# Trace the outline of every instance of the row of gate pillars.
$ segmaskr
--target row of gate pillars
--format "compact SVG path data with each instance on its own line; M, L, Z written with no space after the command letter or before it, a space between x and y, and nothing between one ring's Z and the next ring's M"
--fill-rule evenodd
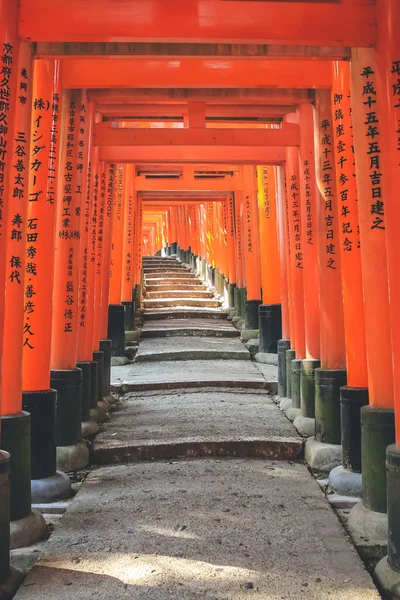
M331 452L334 458L342 457L342 465L329 473L332 488L362 495L362 502L352 510L348 524L384 544L389 530L388 557L378 566L377 575L383 582L400 571L400 531L397 506L400 471L398 437L400 414L397 408L397 328L398 274L395 235L398 204L395 192L398 169L398 109L400 62L395 59L395 44L393 39L390 51L384 46L380 60L374 50L360 49L352 51L352 62L333 64L333 91L316 91L316 106L303 105L286 120L300 124L300 147L287 149L285 167L242 167L244 191L227 200L228 220L225 229L210 202L204 210L209 213L207 235L215 241L210 246L192 248L183 234L179 234L177 253L181 260L195 267L199 260L209 265L208 279L245 320L245 327L260 329L261 340L274 340L277 346L279 369L279 395L292 397L292 405L305 418L315 420L315 436L306 445L307 458L319 465L321 453ZM233 269L221 260L220 243L228 249L233 244ZM263 228L269 225L278 233L265 237ZM269 353L273 347L262 341L262 350ZM281 339L277 339L279 316L281 315ZM230 239L230 218L235 223ZM269 286L279 293L273 299ZM267 266L265 279L261 267Z
M85 90L62 91L60 83L60 60L33 61L31 44L19 43L17 38L18 2L0 2L0 34L2 46L2 99L0 106L1 127L0 196L2 211L0 246L0 275L5 284L0 303L2 375L1 379L0 504L0 597L6 597L19 577L10 567L9 549L32 544L45 536L47 529L42 514L32 510L32 503L50 502L71 495L71 482L66 473L88 467L89 460L88 439L98 431L98 423L105 419L112 398L110 394L111 356L125 353L124 333L120 334L120 314L130 330L134 328L134 301L140 306L141 243L141 216L131 185L134 166L107 164L99 160L99 148L93 144L93 124L99 120L94 103L88 100Z

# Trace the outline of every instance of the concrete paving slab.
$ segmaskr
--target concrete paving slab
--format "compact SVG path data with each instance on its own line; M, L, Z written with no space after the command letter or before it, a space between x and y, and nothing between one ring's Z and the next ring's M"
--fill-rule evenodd
M223 359L246 360L250 360L250 354L241 342L237 339L202 338L194 336L180 337L179 336L166 338L145 339L140 343L138 352L135 358L135 362L186 360L200 359L202 360Z
M278 381L278 367L274 365L271 364L255 363L255 365L258 371L269 381Z
M180 336L199 336L222 337L239 337L239 332L226 320L222 320L216 323L210 323L210 320L204 319L193 319L189 321L186 319L166 319L163 321L146 321L141 333L141 339L157 337Z
M241 389L227 391L219 390L176 391L142 394L129 394L115 407L111 421L106 424L92 445L92 459L95 463L120 462L145 458L174 458L184 456L225 455L232 456L264 456L278 458L295 458L302 452L303 444L294 427L284 416L265 391L257 392Z
M204 459L206 460L152 463L99 468L91 473L45 547L40 561L27 576L16 596L16 600L94 600L124 599L169 600L245 600L251 596L267 600L378 600L380 596L325 498L305 466L273 461Z

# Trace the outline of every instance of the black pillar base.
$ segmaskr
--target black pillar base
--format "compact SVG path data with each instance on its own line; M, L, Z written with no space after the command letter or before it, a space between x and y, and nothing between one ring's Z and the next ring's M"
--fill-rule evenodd
M234 307L236 310L237 314L239 314L240 306L239 292L239 288L236 286L233 291L234 295Z
M220 293L220 275L219 270L218 268L214 268L214 285L216 289L217 292Z
M400 446L392 444L387 447L386 454L387 484L387 503L388 525L388 562L390 567L394 570L400 573L400 513L399 509L400 497Z
M227 277L223 276L223 294L224 298L228 303L228 307L230 308L232 307L230 299L230 292L229 285L230 285Z
M51 370L50 376L51 387L57 390L57 419L56 440L57 446L68 446L80 443L82 441L81 434L82 410L82 372L79 368L68 370Z
M361 473L361 407L368 405L368 388L358 388L345 386L340 389L341 423L342 462L343 468L357 473Z
M12 415L5 415L1 417L2 446L4 450L10 454L10 517L11 521L22 519L31 514L31 451L30 428L30 414L26 412L22 412Z
M326 443L340 445L341 441L340 399L340 388L346 385L346 371L341 369L333 370L329 369L317 368L315 372L315 440Z
M320 361L316 359L303 359L301 364L300 383L301 404L302 416L309 418L315 418L315 369L320 367Z
M278 396L282 397L286 397L287 392L286 369L286 353L290 348L290 340L286 339L278 340L277 348L278 358Z
M82 422L86 422L90 420L90 413L91 391L91 361L80 361L82 362L77 362L76 367L82 370Z
M267 305L260 305L258 310L259 312L259 351L265 353L277 353L278 340L280 340L282 336L281 309L281 304L269 304Z
M171 245L171 254L175 254L176 256L177 252L177 248L178 250L177 245L178 247L177 242L173 242Z
M302 360L298 359L292 360L290 365L291 369L291 389L292 407L299 409L301 408L301 393L300 382L301 368Z
M97 408L97 404L99 396L99 390L98 385L99 381L98 376L98 361L91 361L91 388L90 405L90 409L94 409Z
M132 331L134 328L134 323L135 309L134 302L132 301L123 301L122 304L123 305L125 310L124 313L124 325L125 331Z
M247 289L244 287L239 289L239 315L243 318L245 318L246 306L247 293Z
M98 380L98 401L102 401L104 397L104 353L101 351L94 351L93 354L93 361L97 363L98 367L98 374L97 372Z
M216 269L212 267L211 266L210 272L211 270L211 282L212 286L215 286L216 280Z
M103 352L104 356L104 395L109 397L110 393L111 371L111 362L112 344L111 340L105 339L100 341L99 349Z
M295 351L294 349L290 349L286 351L286 397L291 399L292 397L292 383L291 368L291 364L292 360L295 360Z
M112 341L112 356L124 356L125 350L125 338L124 315L124 307L121 305L113 305L109 305L108 331L107 336Z
M10 454L0 449L0 585L4 583L8 580L10 573L10 557L9 553L10 547Z
M237 296L236 289L237 291L236 283L229 283L228 288L228 297L229 307L232 308L236 308L236 300Z
M23 406L23 410L31 414L31 479L40 479L53 476L56 472L56 415L57 391L53 389L42 391L24 392L22 396Z
M387 446L395 443L394 410L390 409L381 409L370 406L363 406L361 409L361 443L362 471L363 475L362 482L362 491L363 503L366 508L375 512L386 513L387 509L386 480L386 471L385 464Z
M245 305L245 328L254 330L259 328L258 309L261 304L261 300L246 300Z

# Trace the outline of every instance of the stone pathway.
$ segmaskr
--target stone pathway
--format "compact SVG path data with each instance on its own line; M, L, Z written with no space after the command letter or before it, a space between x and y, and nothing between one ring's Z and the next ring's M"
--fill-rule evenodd
M264 600L377 600L381 597L319 487L302 461L303 441L277 407L269 393L276 388L277 367L250 362L248 353L220 306L197 277L172 259L148 258L144 260L147 294L143 338L134 364L112 368L113 390L122 395L110 418L92 445L92 461L100 466L91 472L49 541L37 566L32 569L16 596L17 600L123 599L174 600L244 600L252 597ZM204 300L212 301L214 306L204 306Z

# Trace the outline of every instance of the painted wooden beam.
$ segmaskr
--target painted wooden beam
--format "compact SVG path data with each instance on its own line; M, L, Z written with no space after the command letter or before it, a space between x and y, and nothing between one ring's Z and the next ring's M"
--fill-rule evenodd
M94 144L100 146L172 146L176 147L183 146L187 147L194 146L212 147L225 146L235 147L240 146L256 147L293 146L299 146L299 127L293 124L285 123L281 129L159 129L144 129L103 127L110 123L99 123L94 126Z
M336 46L372 46L376 39L376 6L359 4L331 4L308 2L299 3L274 1L266 2L219 2L212 0L98 0L94 4L92 0L21 0L19 34L22 40L49 42L97 42L141 42L241 43L280 44ZM173 14L180 18L170 18Z
M251 61L242 59L233 60L211 59L125 59L118 58L98 59L68 59L62 59L62 84L64 88L140 88L266 88L331 88L332 78L331 61L294 60L284 60L280 61L268 60Z

